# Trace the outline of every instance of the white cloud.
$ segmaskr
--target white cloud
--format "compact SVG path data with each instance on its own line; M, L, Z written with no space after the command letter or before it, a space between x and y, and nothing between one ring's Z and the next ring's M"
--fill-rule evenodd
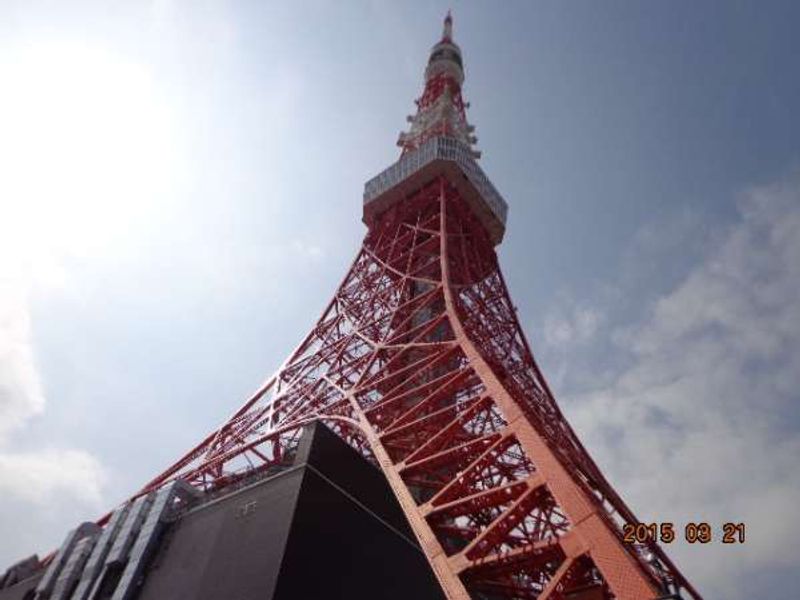
M296 239L291 242L291 248L296 254L314 261L318 261L322 259L324 255L322 247L316 244L306 242Z
M555 348L559 348L575 344L587 343L595 334L601 321L600 313L596 309L578 306L571 302L564 302L565 306L547 316L544 322L544 339L547 344Z
M20 276L20 263L14 264L9 254L2 254L5 258L0 260L0 532L0 572L10 563L32 552L45 553L53 547L69 527L84 519L101 514L103 487L106 479L102 467L93 456L83 450L50 448L27 451L12 450L13 444L24 436L31 420L44 412L46 403L41 380L36 363L32 336L29 297L30 283ZM37 511L31 511L31 502L38 506Z
M83 503L100 507L102 499L102 488L105 478L101 465L94 457L84 451L47 449L30 453L0 453L0 495L13 495L21 499L41 504L45 504L59 497L60 494L66 494Z
M33 552L47 553L77 520L100 515L105 477L102 467L94 457L82 450L49 448L26 451L11 450L15 440L22 439L31 420L44 412L46 402L36 362L32 336L29 297L30 283L20 276L20 264L14 262L8 253L0 261L0 532L0 571L9 563ZM39 506L37 511L31 512L31 502Z
M52 543L52 538L23 533L13 534L24 521L32 532L38 530L49 517L30 513L30 503L73 508L80 514L90 509L98 513L104 477L101 466L89 453L75 449L41 449L18 451L14 445L24 440L33 419L42 415L46 406L44 386L37 366L32 327L31 300L34 291L67 285L67 275L60 260L65 252L81 253L91 232L91 224L102 202L73 201L86 191L82 175L74 175L75 170L88 168L77 157L81 145L68 143L79 134L64 107L54 115L37 105L25 112L21 108L25 101L37 97L23 86L11 85L17 91L0 101L0 123L11 133L0 141L0 156L6 169L0 179L0 207L3 217L0 221L0 532L0 557L10 560L21 557L19 545L26 537L31 539L30 551L48 551L48 546L36 547L40 543ZM21 73L17 63L0 60L0 73L12 82L42 85L51 81L57 69L44 74L32 68L30 73ZM41 174L42 164L56 153L60 168ZM52 524L65 530L74 522L59 522ZM65 97L54 92L43 96L57 96L66 105ZM24 128L29 119L36 127Z
M26 420L42 411L44 407L44 399L41 386L35 365L31 340L30 321L25 290L21 289L12 273L4 273L0 264L0 444L8 433L22 425Z
M740 202L740 219L716 243L676 288L656 301L645 321L617 332L616 342L631 353L632 365L618 373L611 384L579 396L565 406L570 419L605 472L643 521L671 521L682 528L687 522L708 521L718 529L726 520L746 523L747 543L737 546L672 544L666 549L707 597L741 598L748 580L761 568L800 568L800 522L794 513L800 502L800 472L796 462L800 452L799 404L800 391L800 179L794 177L774 185L750 191Z
M0 424L0 509L5 527L23 500L83 507L96 511L104 481L103 469L94 457L81 449L30 449L35 442L28 438L33 418L43 415L46 406L43 381L37 368L31 321L31 298L49 288L71 286L68 263L121 253L120 241L153 225L169 205L165 200L175 185L175 172L181 173L177 132L171 107L159 86L153 69L107 47L56 36L39 40L35 35L10 45L0 60L0 79L8 83L8 91L0 97L0 202ZM0 537L0 555L14 542ZM74 522L56 523L66 530ZM26 451L18 451L18 442L25 442Z

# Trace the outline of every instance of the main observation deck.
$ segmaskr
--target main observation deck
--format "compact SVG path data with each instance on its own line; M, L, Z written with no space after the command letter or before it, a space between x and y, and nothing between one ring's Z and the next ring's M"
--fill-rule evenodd
M402 158L366 183L363 198L363 221L369 226L375 223L378 216L422 187L438 175L445 175L467 202L486 229L494 245L501 243L504 234L508 208L507 204L472 156L469 148L456 138L438 136L429 139L414 151L406 153Z

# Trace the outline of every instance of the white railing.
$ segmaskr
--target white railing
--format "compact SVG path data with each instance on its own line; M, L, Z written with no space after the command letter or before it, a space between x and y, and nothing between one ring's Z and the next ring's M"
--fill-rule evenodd
M507 204L477 163L472 157L470 149L464 144L455 138L439 136L429 139L414 151L409 153L365 184L364 193L364 205L368 204L417 172L427 165L437 160L453 161L467 177L496 218L505 226L508 208Z

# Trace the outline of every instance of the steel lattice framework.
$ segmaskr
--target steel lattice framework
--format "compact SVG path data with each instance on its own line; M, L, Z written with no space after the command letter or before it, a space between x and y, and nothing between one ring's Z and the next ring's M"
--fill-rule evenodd
M498 264L494 239L455 178L444 169L433 169L406 186L400 198L366 220L370 228L352 266L316 325L273 377L218 429L138 493L144 494L178 478L206 491L218 490L259 472L268 473L290 463L304 425L321 420L383 470L448 598L613 598L700 597L655 543L628 545L622 542L622 525L638 521L600 472L561 413L529 349ZM405 157L434 136L446 136L470 145L458 75L462 64L452 56L451 22L448 16L442 41L434 47L426 75L426 88L410 133L401 137Z

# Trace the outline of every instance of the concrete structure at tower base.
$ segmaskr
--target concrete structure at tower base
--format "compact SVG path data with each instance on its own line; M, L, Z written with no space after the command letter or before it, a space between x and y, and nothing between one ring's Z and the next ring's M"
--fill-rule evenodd
M139 600L215 600L223 598L250 600L313 598L443 599L432 571L382 473L321 424L307 426L294 458L282 471L237 482L234 487L191 499L146 542L148 517L157 507L157 494L130 544L126 557L107 562L125 533L125 525L118 526L103 568L97 568L90 585L82 585L102 536L71 532L69 553L56 554L50 565L59 559L62 567L56 573L31 560L4 575L7 585L0 589L0 600L135 598ZM137 547L149 547L133 577L126 577ZM125 520L129 522L135 507L130 507ZM54 584L42 586L48 576Z

